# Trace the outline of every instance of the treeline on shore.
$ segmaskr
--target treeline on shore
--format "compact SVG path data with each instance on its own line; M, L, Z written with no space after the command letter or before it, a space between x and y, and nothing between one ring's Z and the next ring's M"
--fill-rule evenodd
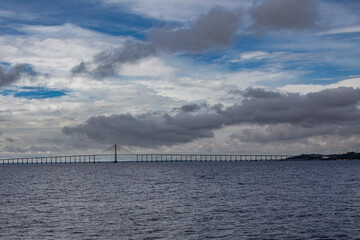
M339 154L332 154L328 155L316 154L303 154L291 157L290 157L286 160L360 160L360 153L358 152L347 152L349 153Z

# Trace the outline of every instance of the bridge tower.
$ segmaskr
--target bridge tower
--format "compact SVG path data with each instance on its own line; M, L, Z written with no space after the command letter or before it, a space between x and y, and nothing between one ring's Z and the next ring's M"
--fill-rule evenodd
M115 163L119 162L117 160L117 146L115 143L115 152L114 159L114 163Z

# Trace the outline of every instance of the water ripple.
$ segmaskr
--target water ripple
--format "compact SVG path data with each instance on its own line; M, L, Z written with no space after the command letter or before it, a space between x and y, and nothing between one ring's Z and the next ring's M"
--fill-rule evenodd
M357 239L360 235L360 161L319 161L317 162L264 162L180 163L145 163L44 165L0 165L0 239Z

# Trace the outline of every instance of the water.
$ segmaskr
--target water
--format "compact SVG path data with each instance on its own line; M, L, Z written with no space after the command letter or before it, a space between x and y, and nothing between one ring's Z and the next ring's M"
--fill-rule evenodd
M312 161L310 162L242 162L164 163L77 164L59 165L0 165L0 239L360 239L360 161Z

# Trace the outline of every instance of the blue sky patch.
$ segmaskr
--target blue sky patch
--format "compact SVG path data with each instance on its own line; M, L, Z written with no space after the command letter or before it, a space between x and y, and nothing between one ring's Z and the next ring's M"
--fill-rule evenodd
M5 66L7 67L11 65L9 62L0 62L0 65Z
M0 95L7 96L11 95L17 98L36 99L37 99L58 98L66 95L70 91L66 90L58 90L50 88L40 87L20 87L18 88L12 89L14 88L4 89L0 91Z
M163 24L162 21L131 13L126 7L117 6L116 8L102 4L97 1L90 1L80 0L76 1L68 0L56 1L38 0L34 1L20 0L2 0L0 5L3 11L8 12L8 14L0 15L0 20L2 23L2 27L0 27L0 34L23 34L16 27L26 25L41 25L46 26L61 25L69 23L110 35L131 35L140 39L144 38L143 32L155 25ZM15 14L19 12L23 13L20 16Z

